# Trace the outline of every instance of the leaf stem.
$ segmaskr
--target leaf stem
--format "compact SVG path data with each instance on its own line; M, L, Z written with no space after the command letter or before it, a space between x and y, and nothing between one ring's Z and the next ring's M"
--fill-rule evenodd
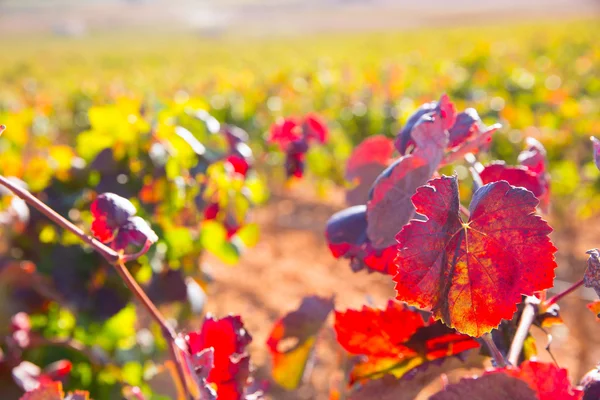
M509 363L515 366L517 365L524 343L528 335L529 330L535 319L540 301L534 297L528 297L525 301L525 306L522 312L518 327L510 347L508 355L508 359Z
M502 368L506 367L507 365L506 361L504 357L496 345L492 337L491 333L488 332L481 336L482 341L486 344L495 362L497 367Z
M552 297L545 302L545 306L550 306L556 303L564 297L569 294L576 290L581 286L585 283L584 282L582 278L581 280L574 283L569 287L561 292Z
M470 218L470 213L469 209L464 206L465 205L459 204L460 213L461 212L462 212L464 216L468 219Z
M96 239L88 235L81 229L52 209L25 189L14 184L4 176L0 175L0 185L4 186L8 189L62 228L71 232L84 242L88 244L112 265L123 280L125 284L151 315L161 328L161 332L170 347L170 353L173 360L177 367L178 377L186 393L190 393L188 389L185 373L177 356L172 347L175 345L176 333L168 324L163 316L129 272L123 261L130 261L132 257L118 252L107 246ZM144 249L139 254L143 254L149 247L144 245Z

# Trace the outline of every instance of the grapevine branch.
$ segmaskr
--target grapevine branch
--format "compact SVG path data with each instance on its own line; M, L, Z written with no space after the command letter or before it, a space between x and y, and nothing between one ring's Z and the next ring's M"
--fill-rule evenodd
M517 365L525 340L531 327L534 322L541 304L546 308L552 306L564 297L578 289L578 288L584 284L583 279L574 283L566 289L547 300L542 303L540 300L534 297L528 297L525 302L525 307L523 310L519 324L508 354L508 360L512 365Z
M125 262L132 260L149 249L149 244L145 245L141 252L133 255L125 255L112 249L96 239L86 234L83 230L76 226L70 221L59 214L25 189L14 184L4 176L0 175L0 184L12 192L17 196L39 211L60 227L71 232L84 242L89 245L103 257L106 261L112 265L123 280L125 284L147 310L158 325L160 326L161 332L169 346L170 353L171 357L177 368L178 378L186 393L190 393L187 387L187 382L185 373L177 355L177 348L175 343L176 337L176 333L172 327L168 324L163 316L129 272L125 265Z
M525 341L528 335L530 328L536 317L539 306L539 299L532 297L528 297L525 302L525 306L521 315L518 327L510 347L508 355L508 361L514 366L518 365L518 360L522 350Z

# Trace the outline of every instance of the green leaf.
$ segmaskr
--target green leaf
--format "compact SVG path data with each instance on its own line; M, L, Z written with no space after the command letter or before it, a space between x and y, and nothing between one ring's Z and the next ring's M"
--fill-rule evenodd
M212 221L203 221L201 229L200 240L202 247L214 255L226 264L234 264L238 262L240 255L240 248L227 240L227 231L220 222Z
M245 225L235 234L243 243L247 247L254 247L258 243L260 231L258 224L254 223L249 224Z

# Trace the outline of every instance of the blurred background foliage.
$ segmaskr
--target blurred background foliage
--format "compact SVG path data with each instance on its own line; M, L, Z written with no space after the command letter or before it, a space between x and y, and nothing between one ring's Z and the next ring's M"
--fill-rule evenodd
M206 122L190 116L190 110L205 110L222 123L239 126L248 132L256 163L256 172L244 181L232 180L218 163L202 171L218 184L214 191L225 191L235 210L243 220L251 204L264 204L269 192L283 186L282 155L264 142L270 125L282 116L318 112L327 122L331 131L329 143L311 148L307 160L309 177L319 195L326 196L344 184L344 163L355 145L371 134L394 136L417 106L447 92L460 109L474 107L486 123L500 122L504 127L495 137L489 159L503 159L514 165L526 137L538 138L548 150L552 180L552 225L557 231L573 232L573 225L600 212L600 177L592 159L589 136L600 135L600 25L597 18L586 19L373 33L319 34L246 40L242 36L205 38L183 33L145 33L142 41L138 33L91 33L81 38L27 35L0 39L0 122L9 127L0 139L0 174L21 179L60 213L88 227L90 191L111 191L127 197L139 197L140 214L152 221L160 240L132 269L158 303L166 304L170 317L189 322L190 307L171 304L181 299L181 277L175 276L169 292L159 280L183 271L203 288L210 282L197 260L206 249L228 264L237 262L242 247L257 243L257 227L249 222L236 233L238 241L231 241L225 225L191 219L188 208L199 194L200 181L187 181L185 194L177 195L183 172L197 167L194 153L179 139L174 126L183 126L209 149L223 149L223 140L211 134ZM114 398L121 391L116 382L151 389L145 382L166 373L154 359L164 345L154 327L141 317L117 277L109 273L99 257L80 247L74 238L43 221L4 232L0 252L0 326L6 327L14 312L31 311L34 330L53 340L74 339L94 353L86 356L67 347L43 346L27 350L25 358L42 366L64 357L73 361L73 372L67 388L88 389L96 399ZM42 280L39 284L53 293L21 290L24 261L33 261ZM164 163L158 173L151 149L156 140L167 140L178 150L177 157ZM12 386L5 370L0 372L1 385ZM148 184L165 186L160 190L143 192ZM1 197L3 210L11 205L9 196ZM32 222L42 219L34 212Z

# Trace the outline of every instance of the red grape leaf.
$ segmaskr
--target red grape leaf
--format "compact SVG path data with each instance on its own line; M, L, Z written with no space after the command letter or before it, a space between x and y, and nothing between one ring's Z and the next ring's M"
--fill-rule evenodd
M249 163L248 162L245 158L235 155L231 155L226 158L226 162L231 165L231 166L235 172L245 177L250 167Z
M533 390L524 381L501 373L485 375L475 379L464 378L457 383L448 385L441 391L430 397L430 400L455 400L474 399L497 400L504 400L508 399L515 400L539 400Z
M376 249L368 242L365 247L365 252L363 258L363 263L369 272L373 271L389 275L394 275L396 272L395 259L397 255L397 246L393 245L382 249Z
M395 272L394 260L396 256L397 250L395 245L382 249L375 249L370 243L366 234L366 205L360 205L351 207L336 213L327 222L325 235L328 242L329 249L335 258L349 258L352 269L356 272L365 268L369 270L391 275Z
M589 256L587 263L587 267L583 278L585 286L594 289L600 298L600 253L597 249L593 249L586 252Z
M540 178L541 176L531 171L527 167L519 166L508 166L502 161L497 161L488 165L479 173L483 184L486 184L503 180L508 182L512 186L522 187L532 192L538 198L544 193L545 189L544 184Z
M112 247L117 250L125 249L129 245L138 246L142 246L147 243L154 244L158 239L158 237L145 220L140 217L136 216L128 219L126 223L119 227L118 232L112 244Z
M246 349L252 339L245 329L240 316L230 316L220 319L214 319L211 315L207 315L201 328L200 332L191 332L186 337L188 348L192 356L197 354L210 347L214 348L214 367L209 371L207 382L216 384L218 397L225 399L239 399L243 397L250 370L249 356Z
M376 135L365 138L353 151L347 162L346 167L347 174L356 169L362 166L374 163L378 164L387 165L389 162L394 150L392 140L382 135Z
M367 239L366 232L367 223L366 216L366 205L357 205L338 212L331 216L327 223L325 235L331 252L335 258L345 257L350 259L352 264L358 264L360 270L362 267L362 256Z
M194 398L199 398L203 400L217 400L217 393L207 379L211 369L214 368L214 348L210 347L202 350L196 353L191 352L186 340L181 335L174 340L177 345L176 350L183 361L183 366L190 391L190 395ZM172 364L167 364L173 378L177 380L177 374L176 367Z
M70 373L72 369L72 363L68 360L59 360L48 365L43 369L43 373L42 375L53 381L57 381L65 379Z
M302 138L302 131L298 121L294 118L286 118L276 122L271 126L270 135L268 139L268 142L279 145L281 150L286 151L289 145L293 142Z
M441 117L444 120L443 129L446 130L450 129L454 124L456 116L456 111L454 105L450 101L448 96L445 94L441 96L440 101L434 101L421 105L413 115L408 120L404 127L397 136L394 145L401 155L405 155L410 145L414 145L418 148L420 145L414 135L414 131L416 127L423 118L423 117L436 115Z
M479 128L480 118L476 110L472 108L468 108L463 112L457 114L455 123L449 130L449 142L448 147L452 148L460 145L479 132Z
M600 321L600 300L595 300L594 302L590 303L587 304L587 308L596 315L596 321Z
M495 124L488 127L482 128L479 134L470 137L465 142L448 152L443 160L442 165L447 165L459 160L466 156L469 153L477 154L482 149L486 148L491 143L493 134L502 126L499 124Z
M518 156L518 163L526 167L531 171L537 174L541 174L546 172L546 167L547 161L546 159L547 153L543 145L537 140L533 138L529 137L526 140L527 148L521 152Z
M510 319L514 313L522 295L529 295L552 286L556 263L554 257L556 249L547 236L553 230L534 212L538 201L529 191L511 186L505 181L496 182L483 186L475 192L469 209L471 218L464 223L459 214L458 179L445 176L433 180L418 189L412 200L418 212L427 217L427 221L412 221L397 234L398 248L396 283L397 299L426 310L431 310L436 319L442 320L445 324L471 336L480 336L498 326L502 319Z
M356 147L347 162L345 179L354 186L346 192L346 202L350 205L355 205L366 204L368 200L368 193L373 183L390 162L394 148L391 140L382 135L376 135L367 138Z
M384 310L364 306L361 310L336 311L334 328L336 332L338 342L351 354L364 355L367 359L356 364L351 375L352 381L381 376L390 373L397 377L425 363L445 358L480 346L475 340L465 335L462 335L431 318L424 318L420 312L412 309L401 303L391 300Z
M125 223L126 223L129 218L135 215L137 211L134 205L128 200L113 193L104 193L97 196L97 197L91 204L90 209L95 221L103 221L105 225L105 228L113 231Z
M321 143L325 143L327 139L328 134L328 130L325 122L318 116L314 114L309 114L305 116L303 123L303 131L304 135L307 139L311 139L316 140Z
M300 307L296 310L287 314L275 323L267 341L267 345L273 361L272 375L275 382L286 389L291 390L297 388L310 370L310 360L318 333L334 306L333 298L324 298L316 296L310 296L303 299Z
M517 368L505 368L491 373L503 373L525 381L536 393L539 400L576 400L582 398L582 392L572 387L568 375L567 370L559 367L552 363L546 363L534 361L525 361Z
M367 206L367 234L373 246L379 249L390 247L395 244L394 237L405 224L413 217L415 209L411 202L411 198L418 187L426 183L437 169L443 157L448 140L447 126L450 120L454 121L453 107L447 107L448 109L439 115L435 113L423 115L413 128L412 135L417 147L413 153L399 159L382 172L373 184Z
M416 351L404 345L416 332L420 328L426 325L421 314L396 301L390 300L384 310L365 306L360 310L354 310L350 309L344 312L336 311L334 328L336 332L338 342L351 354L363 354L378 357L391 357L404 358L416 355Z
M480 377L473 379L463 379L459 383L447 386L444 390L433 396L431 400L457 400L467 398L483 398L493 400L497 399L550 400L575 400L582 399L583 392L572 387L568 378L567 371L553 364L534 361L525 361L518 367L510 367L488 371ZM499 397L493 397L497 394L503 394ZM521 382L527 386L522 386Z
M594 160L596 165L599 170L600 168L600 140L592 136L591 138L590 138L593 144L593 150Z

